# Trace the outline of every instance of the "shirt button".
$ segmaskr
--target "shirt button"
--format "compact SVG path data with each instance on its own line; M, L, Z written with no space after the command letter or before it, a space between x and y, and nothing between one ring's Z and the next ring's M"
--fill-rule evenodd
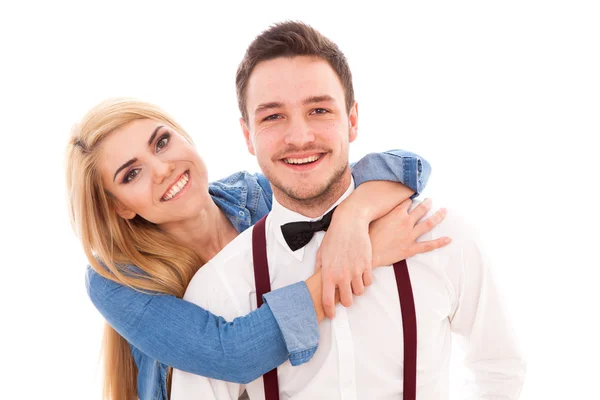
M346 379L343 383L344 387L348 388L349 387L353 384L353 380L351 379Z
M245 213L243 211L239 211L239 215L241 216L245 216Z

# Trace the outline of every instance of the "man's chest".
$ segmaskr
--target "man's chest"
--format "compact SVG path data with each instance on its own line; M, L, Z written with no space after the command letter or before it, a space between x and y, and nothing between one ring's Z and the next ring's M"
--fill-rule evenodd
M374 269L374 283L363 296L355 297L353 305L347 309L338 305L335 320L325 320L319 325L320 337L319 348L311 361L300 367L292 367L288 362L278 368L279 382L283 397L308 398L328 393L335 398L341 393L354 393L348 397L368 398L367 390L379 385L386 393L397 397L402 391L402 376L404 352L402 318L396 282L392 267ZM418 351L418 367L420 379L425 381L432 376L436 376L447 367L444 361L449 353L450 333L448 316L452 307L452 295L443 276L435 271L435 266L421 262L408 260L417 317ZM295 257L273 254L271 272L272 290L308 278L314 271L314 263L299 262ZM249 387L250 393L255 386L257 390L261 387L258 383ZM382 391L382 398L386 397Z

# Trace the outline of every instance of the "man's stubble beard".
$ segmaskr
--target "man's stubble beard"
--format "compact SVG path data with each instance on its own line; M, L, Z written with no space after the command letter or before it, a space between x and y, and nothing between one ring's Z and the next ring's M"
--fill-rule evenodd
M270 181L272 186L284 195L277 197L278 202L287 208L306 216L312 217L320 215L330 208L345 191L350 183L350 176L348 160L346 159L344 163L341 163L327 181L322 184L317 186L311 191L306 193L302 189L294 187L291 181L288 185L271 176L270 171L262 170Z

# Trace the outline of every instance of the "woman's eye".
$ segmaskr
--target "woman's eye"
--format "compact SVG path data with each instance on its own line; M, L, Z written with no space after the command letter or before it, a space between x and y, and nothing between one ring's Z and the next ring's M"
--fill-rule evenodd
M124 176L123 183L128 183L132 181L139 173L139 169L134 169L130 171Z
M156 146L157 151L162 149L167 146L170 136L170 134L165 134L167 135L164 135L157 141Z

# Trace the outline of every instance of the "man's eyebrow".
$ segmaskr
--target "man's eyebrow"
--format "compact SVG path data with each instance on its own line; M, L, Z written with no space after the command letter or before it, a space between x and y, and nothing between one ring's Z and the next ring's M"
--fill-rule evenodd
M328 95L320 95L318 96L311 96L303 100L302 104L304 105L322 102L331 101L335 102L335 100L332 96ZM279 102L269 102L265 103L261 103L256 107L255 112L259 112L268 109L279 108L283 108L283 103Z
M115 173L113 178L113 182L115 181L116 177L120 171L128 167L134 163L137 162L137 158L133 158L125 163L119 167Z
M259 112L268 109L278 108L282 108L283 107L283 103L279 102L270 102L266 103L262 103L258 105L255 109L255 112Z
M317 96L311 96L303 100L302 104L305 105L322 102L328 101L332 101L335 102L335 100L332 96L328 95L321 95Z

